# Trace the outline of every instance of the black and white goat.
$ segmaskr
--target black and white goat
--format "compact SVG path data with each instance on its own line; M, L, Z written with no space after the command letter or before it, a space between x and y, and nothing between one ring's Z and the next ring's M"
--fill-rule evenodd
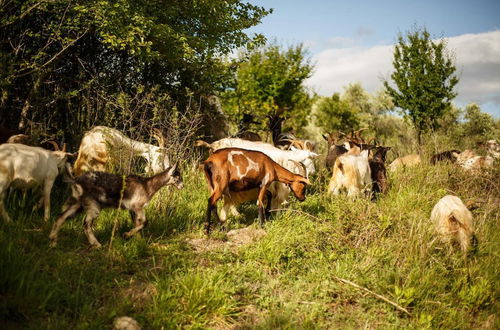
M87 172L75 179L72 188L72 195L65 203L64 210L57 220L53 227L49 237L52 241L51 246L57 245L57 235L60 228L66 219L77 214L84 209L86 213L85 222L85 233L91 246L96 247L101 246L94 235L92 228L93 222L98 216L100 212L103 208L120 208L129 210L132 218L135 224L134 228L125 234L126 237L130 237L145 227L146 223L145 213L144 209L157 191L164 186L169 185L175 185L178 189L182 189L183 183L182 178L178 170L173 166L160 173L148 178L134 175L125 176L121 176L105 172Z

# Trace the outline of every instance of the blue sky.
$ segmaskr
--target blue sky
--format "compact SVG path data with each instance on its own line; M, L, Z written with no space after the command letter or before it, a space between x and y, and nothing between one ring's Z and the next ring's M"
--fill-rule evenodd
M483 110L500 118L500 0L492 1L461 1L437 0L405 1L373 0L329 1L311 0L307 1L291 0L249 0L252 4L275 9L272 14L264 18L261 24L251 29L250 32L261 33L271 40L275 39L281 44L286 45L302 43L308 48L316 69L308 84L321 95L330 95L334 92L341 92L343 86L353 82L359 82L371 93L382 87L381 80L387 78L392 70L392 47L399 32L405 33L415 25L426 27L433 37L447 39L449 49L453 52L456 59L457 71L461 79L457 89L459 95L454 101L459 107L471 102L480 103Z

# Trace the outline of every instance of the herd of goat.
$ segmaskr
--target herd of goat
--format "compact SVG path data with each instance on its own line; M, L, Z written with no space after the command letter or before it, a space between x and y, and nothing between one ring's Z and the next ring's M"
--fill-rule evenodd
M173 185L181 190L183 184L181 175L176 165L172 165L168 156L164 138L160 131L155 130L153 135L158 141L158 146L130 139L118 130L98 125L84 134L78 151L77 158L72 167L68 160L76 155L67 152L65 145L61 150L55 142L51 142L55 151L28 145L33 143L28 135L7 135L0 130L0 169L0 216L6 221L12 221L4 206L4 200L10 189L28 189L41 186L45 221L50 217L50 196L53 185L58 174L64 173L66 181L71 183L71 195L64 204L62 212L55 222L49 236L53 246L57 244L58 232L65 220L85 211L84 230L90 245L94 247L101 246L91 229L102 208L121 208L129 211L135 227L125 234L128 238L141 230L146 224L144 208L159 189L167 185ZM287 143L280 143L280 148L268 143L237 138L223 138L210 144L199 139L194 146L209 148L210 156L201 164L210 192L206 213L206 232L210 234L212 214L223 225L229 214L238 215L237 206L246 201L257 201L259 220L261 224L272 210L279 210L288 199L291 191L300 202L305 199L306 186L310 184L310 176L315 173L315 160L318 156L313 142L296 139L284 139ZM365 141L358 130L347 134L340 133L324 135L328 145L325 164L332 174L327 191L335 196L345 190L348 196L369 196L375 198L389 189L386 166L386 155L391 147L377 145L373 139ZM432 210L431 219L444 240L458 242L464 251L468 250L474 232L472 214L458 197L449 195L441 199ZM492 139L483 144L489 155L481 157L471 150L448 150L435 155L430 160L433 165L440 161L451 161L470 171L493 166L495 159L500 158L500 144ZM130 175L126 176L106 173L109 163L124 155L143 158L146 163L145 172L155 174L149 177ZM391 171L421 163L421 157L415 154L395 159L387 168ZM218 200L224 201L222 206L217 213Z

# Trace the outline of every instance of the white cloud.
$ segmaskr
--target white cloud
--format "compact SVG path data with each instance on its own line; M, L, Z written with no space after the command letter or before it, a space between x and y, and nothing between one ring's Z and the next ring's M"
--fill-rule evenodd
M495 104L496 108L500 108L500 30L477 34L468 34L455 37L447 38L447 49L453 53L456 59L456 65L460 80L456 88L458 95L454 101L461 105L473 102L481 104ZM322 95L330 95L335 92L341 92L349 83L360 82L367 91L372 92L382 88L382 79L387 79L392 71L393 45L386 46L330 48L319 53L312 58L316 63L316 68L314 74L306 83Z

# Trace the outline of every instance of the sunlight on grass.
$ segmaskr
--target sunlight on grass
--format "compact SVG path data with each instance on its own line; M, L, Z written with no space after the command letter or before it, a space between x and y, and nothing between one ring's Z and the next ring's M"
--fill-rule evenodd
M498 168L475 177L449 165L426 166L390 174L391 191L376 202L361 199L351 200L344 196L332 197L324 194L324 179L318 178L305 202L291 201L288 208L265 223L265 235L249 244L230 248L219 245L216 249L197 252L187 238L204 238L203 224L208 194L203 177L199 172L184 173L184 190L162 189L147 208L148 225L140 235L128 240L121 236L133 226L127 212L109 210L102 212L96 223L95 231L104 248L90 251L83 229L81 216L68 221L62 228L58 248L48 248L48 232L64 198L54 198L57 204L50 223L46 223L17 197L8 198L8 206L17 221L10 224L0 223L0 251L2 263L0 280L1 318L19 326L32 326L34 322L48 328L107 328L115 316L130 315L146 328L271 328L360 328L365 326L383 328L454 328L497 327L498 294L499 206L494 203L483 203L474 213L479 243L478 250L468 258L437 240L428 218L434 203L445 194L454 193L466 199L492 200L500 195L498 184L500 173ZM230 220L229 228L255 226L256 206L252 203L242 208L243 217ZM394 302L409 311L409 317L382 300L359 289L341 282L339 278L351 281ZM114 219L120 221L112 248L108 251ZM227 241L226 233L217 230L211 239ZM54 195L63 196L66 190L58 189Z

